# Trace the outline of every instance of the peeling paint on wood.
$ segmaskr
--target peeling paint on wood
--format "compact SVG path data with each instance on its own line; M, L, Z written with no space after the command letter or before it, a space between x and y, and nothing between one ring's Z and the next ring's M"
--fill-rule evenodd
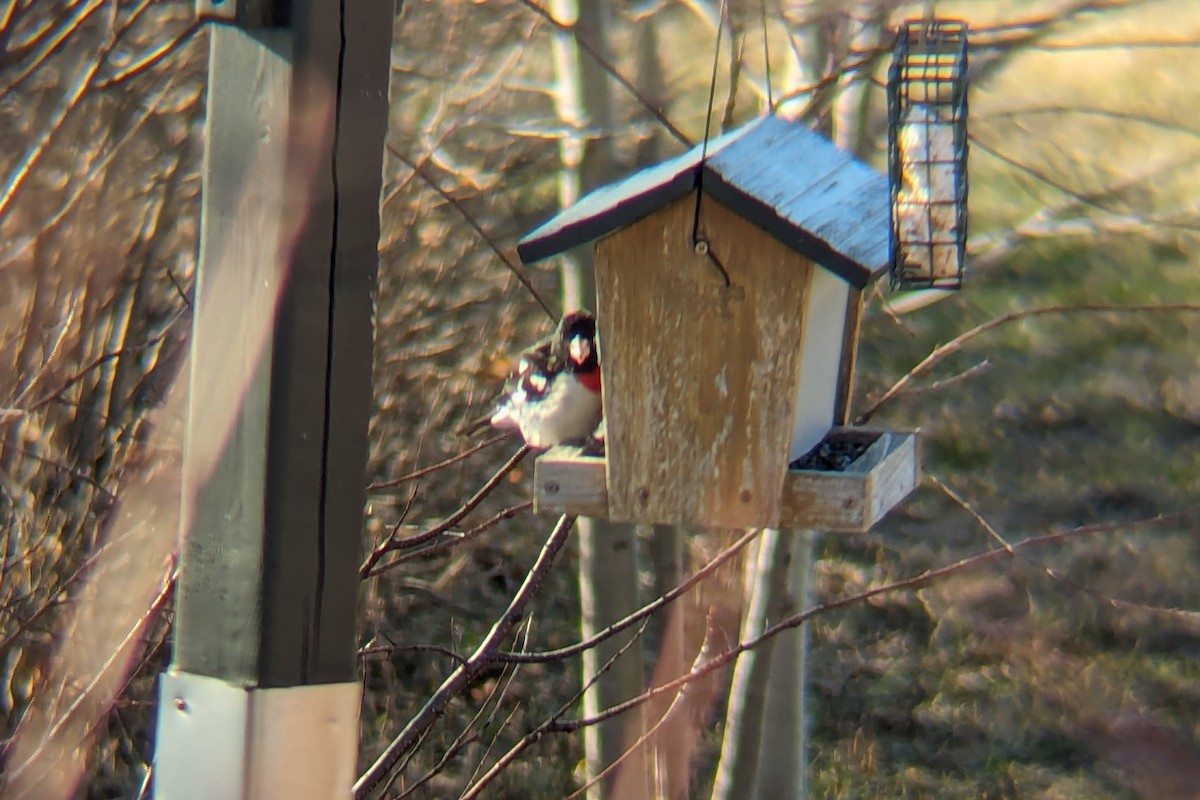
M605 355L602 367L606 391L609 517L620 520L736 527L773 524L778 520L780 491L786 467L799 374L804 301L814 266L802 256L711 199L702 204L702 232L730 276L730 287L707 257L696 254L691 243L694 194L598 242L596 264L599 327Z

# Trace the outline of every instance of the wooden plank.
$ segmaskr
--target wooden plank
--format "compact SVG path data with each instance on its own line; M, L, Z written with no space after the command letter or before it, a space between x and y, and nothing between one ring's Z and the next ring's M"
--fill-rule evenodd
M888 433L884 435L891 437L893 441L889 443L889 450L872 472L872 483L869 495L869 519L871 525L883 518L890 510L901 503L916 487L919 482L920 470L915 434Z
M272 319L282 275L278 212L284 192L290 84L289 36L282 32L246 33L234 27L216 26L209 33L210 66L196 304L192 343L191 388L183 482L183 519L192 521L183 539L174 659L177 670L255 684L262 622L260 590L264 548L264 478L269 418L271 326L262 321ZM240 403L232 432L212 428L224 422L224 414L208 411ZM212 475L202 471L215 457L202 451L210 447L222 448Z
M653 215L596 243L598 316L604 348L609 516L615 520L739 527L776 524L799 379L801 316L813 264L710 198L702 206L703 232L729 275L731 286L707 257L696 253L691 243L695 197L683 197Z
M366 466L369 455L368 427L373 404L374 301L378 274L384 143L388 127L390 67L396 0L359 0L349 3L309 0L303 3L293 1L293 18L306 14L312 19L311 27L324 44L322 62L328 76L340 79L330 166L332 196L324 200L319 212L328 214L332 244L332 275L329 279L329 256L314 261L320 279L330 284L326 323L328 330L328 364L323 390L329 401L324 413L321 538L317 541L323 589L318 601L314 633L323 647L314 654L312 680L356 678L356 631L348 621L357 619L362 535L366 502ZM289 548L290 532L285 526L278 531L281 545ZM301 341L301 357L312 357Z
M869 437L875 439L866 451L843 471L788 470L781 492L780 509L781 527L792 529L808 528L838 532L865 532L907 497L920 481L918 437L914 432L853 428L835 429L835 433L846 438ZM602 515L608 506L605 475L605 459L578 456L578 448L559 447L539 458L535 467L535 507L538 512Z
M280 212L302 222L289 250L291 271L277 316L267 488L264 613L271 624L264 631L258 678L263 686L353 680L356 673L354 634L365 492L366 433L371 404L372 295L377 267L378 222L394 2L390 0L340 4L326 0L292 0L290 17L297 74L289 123L289 202Z
M827 532L834 531L862 532L868 529L866 501L866 479L862 476L848 476L843 473L789 470L783 490L781 514L781 525L785 527L810 528Z
M844 471L789 470L787 474L782 499L782 524L787 527L803 527L836 532L865 532L912 492L920 478L916 433L848 428L836 430L851 433L881 434L874 444Z
M536 513L570 514L600 518L607 518L609 514L605 469L605 459L581 456L579 447L561 446L550 450L536 460L534 470L534 509Z

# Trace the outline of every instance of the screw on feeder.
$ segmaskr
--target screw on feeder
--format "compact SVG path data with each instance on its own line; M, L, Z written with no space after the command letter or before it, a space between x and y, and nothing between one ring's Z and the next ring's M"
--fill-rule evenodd
M697 239L694 243L694 251L697 255L704 256L708 255L710 251L709 243L703 239Z

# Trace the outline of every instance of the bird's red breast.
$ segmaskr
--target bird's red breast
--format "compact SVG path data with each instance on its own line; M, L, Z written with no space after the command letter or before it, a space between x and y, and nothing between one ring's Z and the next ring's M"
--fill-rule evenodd
M576 376L580 383L586 388L598 394L602 392L601 379L601 372L598 368L589 372L576 373Z

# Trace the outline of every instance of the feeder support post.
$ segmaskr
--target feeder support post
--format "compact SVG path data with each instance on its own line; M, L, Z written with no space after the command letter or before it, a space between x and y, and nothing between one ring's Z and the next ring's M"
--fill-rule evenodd
M226 0L199 3L196 11L209 23L209 85L204 147L200 248L195 297L175 639L172 665L161 678L154 793L160 798L349 798L354 777L359 696L355 628L361 552L373 344L373 297L378 265L379 205L395 0Z

